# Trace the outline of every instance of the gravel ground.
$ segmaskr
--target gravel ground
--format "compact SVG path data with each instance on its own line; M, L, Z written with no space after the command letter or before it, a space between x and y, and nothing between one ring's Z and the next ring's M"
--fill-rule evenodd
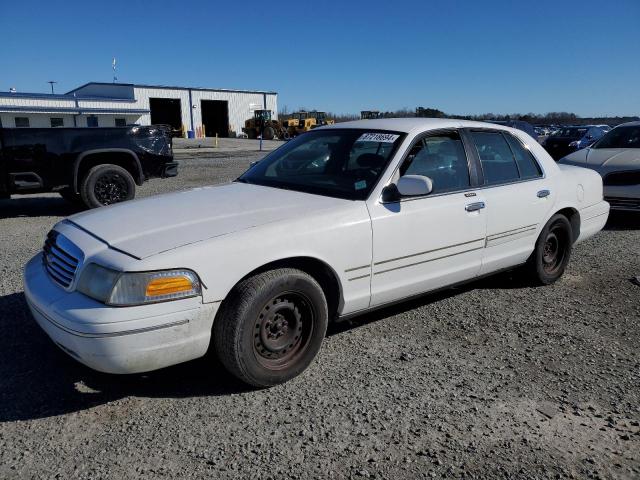
M0 202L0 478L249 478L253 479L310 478L640 478L640 288L629 280L640 273L640 217L614 216L603 233L577 247L564 278L552 287L530 288L508 273L378 312L332 327L319 357L305 374L284 385L261 391L247 389L226 374L210 357L145 375L111 376L90 371L58 350L35 324L26 308L21 285L21 267L40 248L47 230L74 209L55 195L40 195ZM261 154L242 152L213 152L183 158L179 177L149 182L139 189L140 196L230 180Z

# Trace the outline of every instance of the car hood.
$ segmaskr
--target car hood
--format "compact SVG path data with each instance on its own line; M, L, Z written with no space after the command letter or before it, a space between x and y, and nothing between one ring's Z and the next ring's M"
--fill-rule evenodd
M569 163L594 167L621 168L640 168L640 149L596 149L590 148L575 152L567 156L563 160L563 164L565 160Z
M290 218L308 217L311 212L349 205L352 201L292 191L240 183L199 188L127 202L82 213L69 217L68 221L115 248L139 259L194 243L271 223L284 221Z

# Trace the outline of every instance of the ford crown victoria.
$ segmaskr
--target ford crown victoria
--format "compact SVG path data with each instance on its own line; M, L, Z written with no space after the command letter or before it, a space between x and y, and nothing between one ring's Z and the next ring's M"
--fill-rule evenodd
M329 321L347 318L376 308L503 270L521 266L536 284L551 284L563 274L574 245L600 231L608 218L609 206L603 199L602 178L592 170L557 164L535 140L521 131L502 126L457 120L412 118L356 121L315 129L287 143L256 164L234 182L133 201L75 215L56 224L46 239L44 247L25 267L24 280L26 299L35 319L57 345L75 359L97 370L114 373L144 372L201 357L211 348L230 372L248 384L264 387L290 380L310 365L320 348Z

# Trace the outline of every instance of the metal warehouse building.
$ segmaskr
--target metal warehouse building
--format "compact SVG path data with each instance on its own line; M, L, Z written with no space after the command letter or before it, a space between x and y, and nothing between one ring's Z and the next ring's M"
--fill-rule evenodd
M169 124L176 130L193 131L196 136L215 136L226 137L233 132L239 133L246 119L252 117L254 109L269 109L277 119L277 92L159 86L116 83L90 82L64 94L45 94L0 92L0 127L110 127L131 124Z

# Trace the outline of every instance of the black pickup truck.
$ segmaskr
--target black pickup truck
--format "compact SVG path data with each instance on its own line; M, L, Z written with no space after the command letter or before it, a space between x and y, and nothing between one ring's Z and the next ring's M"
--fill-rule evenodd
M128 200L134 198L136 185L141 185L146 179L157 177L171 177L177 175L177 162L173 161L172 142L170 134L165 128L154 126L130 126L109 128L0 128L0 198L9 198L14 194L46 192L57 192L67 200L92 208Z

